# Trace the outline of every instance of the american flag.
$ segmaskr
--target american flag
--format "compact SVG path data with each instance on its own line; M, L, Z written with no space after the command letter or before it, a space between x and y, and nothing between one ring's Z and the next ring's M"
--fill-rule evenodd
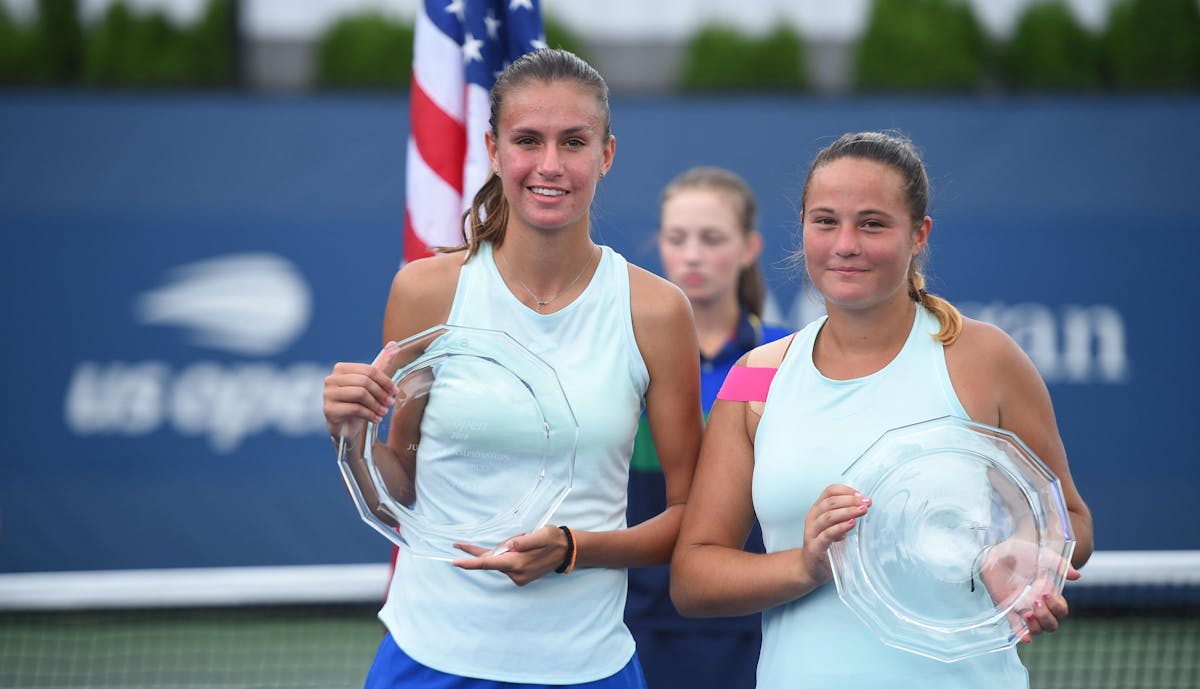
M489 91L501 70L522 53L546 46L539 0L425 0L416 17L410 112L411 129L407 151L404 257L406 262L429 255L433 246L456 246L462 242L461 217L490 171L484 140L489 118Z

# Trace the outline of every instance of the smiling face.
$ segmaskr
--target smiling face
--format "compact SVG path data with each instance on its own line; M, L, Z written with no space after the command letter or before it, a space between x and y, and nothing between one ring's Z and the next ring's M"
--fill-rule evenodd
M661 259L666 277L681 288L695 306L717 303L723 300L735 300L741 270L755 262L762 242L756 233L747 233L742 223L738 199L731 192L702 186L680 188L668 195L662 203L661 224L658 240Z
M803 240L806 268L814 285L825 297L828 304L851 309L862 309L897 301L908 301L907 279L912 259L924 249L931 226L930 217L914 219L903 192L903 177L897 170L887 165L862 158L842 157L819 166L812 172L804 199L803 222Z
M542 81L532 80L515 86L505 96L494 134L488 132L487 143L489 157L502 182L510 213L509 221L537 231L553 231L582 224L586 228L589 210L599 178L611 167L615 146L615 139L607 133L607 124L601 104L592 90L571 80Z

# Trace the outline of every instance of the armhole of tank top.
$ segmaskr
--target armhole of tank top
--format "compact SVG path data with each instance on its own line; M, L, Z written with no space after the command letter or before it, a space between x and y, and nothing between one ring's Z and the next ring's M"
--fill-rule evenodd
M618 301L623 320L629 360L629 375L635 389L642 391L642 406L645 404L644 393L649 383L649 372L638 346L632 320L632 297L630 267L623 257L604 246L604 250L612 260L612 279L618 290Z
M936 339L937 329L930 329L929 333L933 343L931 350L932 363L937 376L944 397L953 414L965 419L970 418L961 400L958 396L950 376L946 353L945 345ZM933 322L940 328L940 324L934 316Z
M468 284L471 278L471 273L477 272L475 268L486 271L486 266L482 264L472 267L471 262L475 260L480 260L481 254L477 253L470 261L464 261L460 268L456 284L455 291L452 302L446 322L447 325L453 325L458 323L460 318L459 312L462 304L465 300L460 298L468 288Z

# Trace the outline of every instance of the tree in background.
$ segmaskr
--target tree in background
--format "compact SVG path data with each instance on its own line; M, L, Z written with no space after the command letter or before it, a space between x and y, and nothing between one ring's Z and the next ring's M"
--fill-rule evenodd
M717 25L710 25L703 28L689 41L678 81L679 88L688 91L723 90L752 90L761 91L804 90L807 85L805 66L805 49L803 39L794 31L783 24L762 39L745 36L735 29Z
M39 85L68 85L158 87L226 86L236 84L236 0L207 0L203 17L192 26L175 26L161 10L139 15L122 0L110 4L102 18L88 27L81 24L77 0L37 0L35 20L27 27L13 20L0 3L0 84Z
M346 16L336 21L319 39L316 57L316 81L318 86L328 88L381 89L405 90L409 88L411 80L414 32L411 23L392 20L375 11Z
M31 32L15 21L7 11L4 5L0 2L0 83L9 84L26 83L32 79L33 59L31 47L32 43Z
M1006 84L1014 89L1055 90L1080 90L1097 89L1103 85L1102 61L1099 40L1080 25L1063 0L1051 0L1029 6L1019 19L1013 36L1004 49L1003 64Z
M966 0L874 0L869 21L855 48L854 86L863 90L972 91L990 83L994 54L1009 90L1084 90L1107 86L1120 90L1200 88L1200 11L1195 0L1117 0L1099 39L1077 23L1063 0L1039 0L1026 8L1008 44L992 48ZM194 24L174 25L162 12L139 12L122 0L111 3L102 18L86 27L79 18L79 0L36 0L34 21L19 23L0 1L0 84L31 85L179 88L238 86L241 66L237 22L239 0L206 0L204 12ZM765 38L748 37L727 26L709 25L696 34L685 49L677 86L688 91L802 90L807 88L804 39L783 22ZM316 87L404 90L410 85L412 24L368 14L348 17L332 25L315 48ZM545 17L546 43L585 56L584 43L560 22Z
M208 0L199 22L189 31L195 83L202 86L236 86L238 80L240 49L238 6L236 0Z
M990 49L987 40L969 4L960 0L875 0L867 27L859 39L856 50L855 80L858 88L872 90L937 90L952 91L973 90L982 85Z
M76 0L37 0L37 19L33 28L32 53L35 78L41 82L64 85L78 81L84 53L84 40Z
M1104 46L1108 69L1114 85L1120 88L1143 88L1178 89L1200 87L1200 11L1195 0L1123 0L1112 8L1104 38Z
M131 54L130 48L134 39L134 17L124 2L119 1L110 5L98 26L94 28L88 39L84 69L84 82L95 85L112 85L123 83L136 68L127 57Z
M102 21L90 33L84 65L84 81L90 85L107 86L161 87L193 85L195 66L185 30L172 24L162 11L152 11L144 15L135 13L121 0L109 6Z

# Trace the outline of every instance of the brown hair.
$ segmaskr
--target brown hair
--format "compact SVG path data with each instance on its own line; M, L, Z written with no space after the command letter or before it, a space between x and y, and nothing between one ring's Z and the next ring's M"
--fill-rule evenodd
M806 206L808 185L814 173L819 167L842 158L852 157L881 163L897 171L905 184L902 190L915 229L927 215L929 199L929 181L923 161L912 142L903 135L879 132L846 133L819 152L813 161L807 176L802 197L802 209ZM911 260L908 272L907 289L909 297L935 314L941 326L936 338L945 345L952 344L962 331L962 315L950 302L925 290L926 280L921 271L926 262L927 248Z
M505 98L511 91L532 80L548 83L564 80L572 81L591 90L600 106L604 125L603 137L606 141L611 134L611 115L608 98L608 87L601 75L583 59L566 50L545 48L526 53L512 62L500 75L490 91L490 110L489 123L494 140L499 138L498 125ZM446 251L467 251L466 259L473 257L481 242L492 241L497 247L502 245L507 224L509 208L499 176L493 170L472 200L471 206L462 216L464 244Z
M659 204L664 203L674 194L684 189L708 189L725 192L732 196L737 206L737 216L744 236L756 231L757 217L757 203L753 192L745 180L732 171L716 167L696 167L685 171L673 179L663 190ZM757 317L761 317L765 295L765 288L758 262L756 261L740 271L737 286L737 297L739 305L743 310Z

